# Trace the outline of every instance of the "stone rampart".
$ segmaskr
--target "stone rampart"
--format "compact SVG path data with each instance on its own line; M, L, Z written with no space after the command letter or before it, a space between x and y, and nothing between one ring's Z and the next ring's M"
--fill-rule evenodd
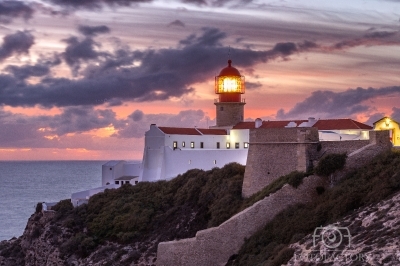
M359 149L348 154L348 157L346 161L346 164L343 170L335 174L333 178L334 182L339 180L344 177L347 173L352 171L354 169L359 168L367 164L376 156L385 151L390 150L393 146L390 140L389 135L389 131L370 131L370 137L369 144Z
M237 214L219 226L200 231L199 230L194 238L159 243L157 254L157 266L194 266L212 266L225 265L232 254L236 254L244 243L244 239L248 238L274 218L277 214L289 206L298 203L305 203L317 196L316 189L317 186L325 186L326 179L315 176L311 176L304 179L302 184L296 189L286 184L282 189L259 201L250 207Z
M317 128L273 128L269 129L261 128L250 130L249 140L250 140L245 173L242 192L243 197L248 197L257 192L274 180L295 170L305 172L312 161L311 154L315 154L310 151L316 151L319 139Z
M324 154L328 154L337 153L335 154L345 153L349 154L369 144L370 144L370 140L349 140L351 141L345 140L347 141L321 141L321 147Z

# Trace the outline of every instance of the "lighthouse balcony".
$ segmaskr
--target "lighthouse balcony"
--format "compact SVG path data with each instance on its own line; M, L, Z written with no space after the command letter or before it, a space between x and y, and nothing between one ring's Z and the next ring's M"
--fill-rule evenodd
M215 98L214 101L214 103L225 102L237 102L246 103L245 98L244 98L237 100L236 99L232 101L227 100L229 101L226 100L226 99Z

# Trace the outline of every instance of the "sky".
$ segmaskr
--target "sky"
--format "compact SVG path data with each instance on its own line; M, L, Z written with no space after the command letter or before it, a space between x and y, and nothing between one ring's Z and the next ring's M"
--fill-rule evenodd
M282 120L316 118L351 118L369 125L386 115L400 122L400 0L272 0L45 0L5 1L0 2L0 160L141 160L145 133L153 122L159 126L204 127L215 125L214 78L230 59L246 80L245 107L245 119Z

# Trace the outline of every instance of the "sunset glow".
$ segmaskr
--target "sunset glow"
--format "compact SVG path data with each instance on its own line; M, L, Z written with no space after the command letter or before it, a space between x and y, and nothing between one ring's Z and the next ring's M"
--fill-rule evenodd
M289 0L285 1L166 1L162 0L125 2L121 1L72 1L31 0L23 1L0 2L0 7L7 11L0 13L0 160L103 160L116 159L141 160L144 134L154 122L158 126L205 127L215 125L215 78L231 59L233 65L245 78L245 120L268 119L349 118L370 124L385 116L400 121L400 21L400 2L386 0L322 1ZM240 79L221 77L219 84L222 92L242 92Z

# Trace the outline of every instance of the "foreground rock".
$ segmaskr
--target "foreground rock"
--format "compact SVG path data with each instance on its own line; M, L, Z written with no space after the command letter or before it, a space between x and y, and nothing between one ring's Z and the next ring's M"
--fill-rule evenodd
M78 258L76 255L64 256L60 249L63 249L62 245L71 239L73 232L69 229L60 226L52 222L55 212L47 211L49 212L41 212L33 214L29 219L23 235L18 238L0 242L0 266L19 266L23 265L30 266L72 265L76 266L81 265L154 265L155 257L155 251L153 256L145 251L154 250L154 246L150 242L147 246L147 250L143 250L143 246L139 249L139 245L135 244L127 245L123 245L115 243L107 242L99 246L85 258ZM134 261L140 261L135 264Z
M391 198L376 204L358 210L337 223L316 229L312 235L308 235L300 241L289 246L296 251L294 255L286 265L306 265L310 266L315 265L330 265L334 266L351 265L400 265L400 250L398 249L400 242L400 193L398 193Z

